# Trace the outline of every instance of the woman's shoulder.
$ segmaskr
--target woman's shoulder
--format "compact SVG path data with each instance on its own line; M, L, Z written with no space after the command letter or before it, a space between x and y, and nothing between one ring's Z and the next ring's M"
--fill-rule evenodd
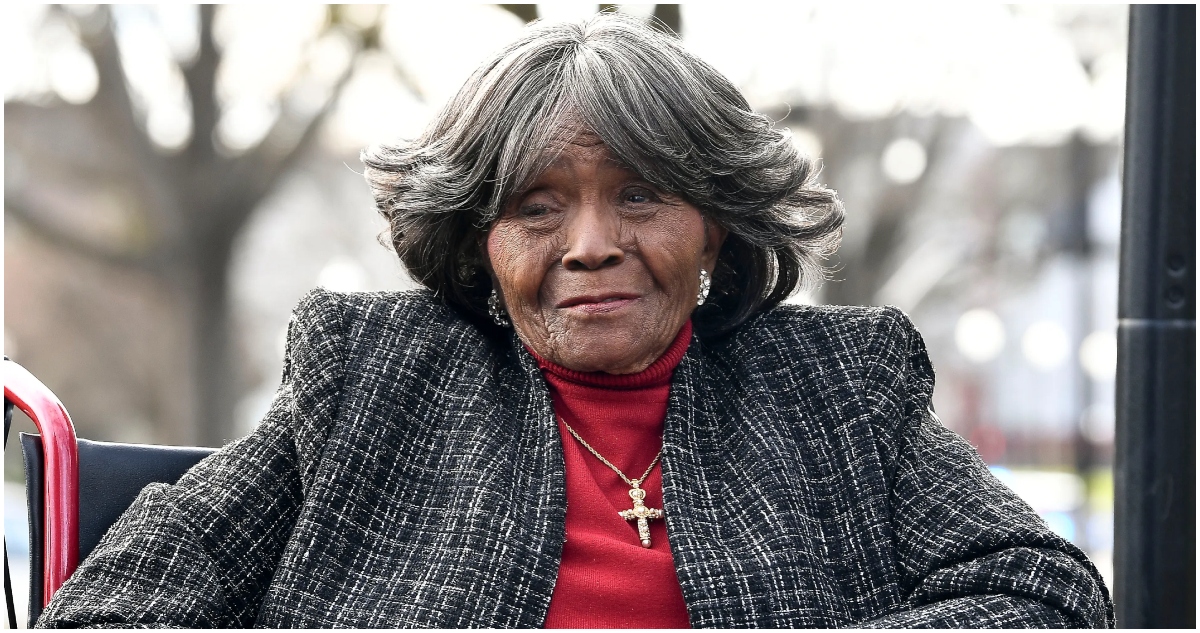
M339 320L366 321L412 317L410 318L460 319L454 312L427 290L345 292L316 287L304 294L298 302L293 312L294 318L308 318L325 319L335 315Z
M411 371L445 372L458 364L469 364L481 368L492 367L510 346L505 341L489 335L427 290L358 292L341 292L318 288L308 292L297 304L289 324L288 352L285 356L285 371L290 364L302 368L307 365L324 374L340 373L347 376L378 373L381 368Z
M768 369L802 375L820 375L831 381L837 376L868 391L870 399L887 398L890 391L915 389L931 391L935 374L922 338L909 316L897 307L781 305L753 317L726 339L712 348L725 365L742 367L744 371Z
M334 291L318 287L307 292L299 301L293 311L291 320L293 324L330 330L332 335L351 335L356 339L403 336L408 339L473 336L482 336L477 328L427 290L348 292Z
M765 342L773 341L803 343L803 347L812 347L842 354L869 353L873 348L886 347L895 344L906 345L911 338L919 335L911 319L901 310L893 306L858 306L781 304L750 319L733 333L729 342L739 346L760 346Z

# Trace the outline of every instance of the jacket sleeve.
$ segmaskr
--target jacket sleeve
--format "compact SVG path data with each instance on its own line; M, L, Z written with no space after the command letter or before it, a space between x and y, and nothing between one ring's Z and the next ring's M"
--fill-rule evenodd
M306 487L305 479L317 461L340 395L342 365L341 318L335 295L316 290L301 301L290 322L283 380L269 411L253 434L229 444L194 467L174 485L152 484L143 491L51 601L36 625L47 628L84 627L251 627L299 514Z
M890 504L901 587L908 599L901 610L861 625L885 628L936 627L1112 627L1113 605L1096 568L1079 549L1053 533L1031 508L993 476L971 446L942 425L932 410L933 370L922 339L908 318L896 308L885 308L868 360L864 389L877 420L895 421L889 435Z

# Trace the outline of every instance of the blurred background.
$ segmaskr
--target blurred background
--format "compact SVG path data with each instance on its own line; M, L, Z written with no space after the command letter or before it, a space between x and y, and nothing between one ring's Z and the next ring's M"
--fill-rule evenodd
M386 225L374 210L357 156L366 145L415 136L486 55L513 39L530 19L574 20L605 8L658 19L742 89L752 105L789 130L796 144L823 163L822 180L841 193L848 221L833 280L793 302L895 305L909 313L923 333L939 376L934 405L944 423L968 439L998 475L1026 499L1055 530L1087 551L1112 586L1112 473L1120 178L1128 9L1127 5L1011 6L969 3L921 7L793 3L773 5L468 5L426 2L386 5L90 6L5 6L0 11L4 60L4 352L53 388L71 413L80 437L112 441L218 445L253 430L280 381L285 326L292 306L308 289L377 290L414 287L392 252L377 240ZM5 530L21 601L24 511L19 448L5 453ZM13 430L33 430L22 417Z

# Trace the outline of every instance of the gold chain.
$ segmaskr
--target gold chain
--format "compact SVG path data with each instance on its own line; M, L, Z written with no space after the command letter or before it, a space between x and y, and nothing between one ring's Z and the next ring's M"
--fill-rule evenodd
M577 440L589 451L602 462L620 476L622 480L633 488L639 488L659 461L662 455L663 449L661 448L641 477L636 480L631 480L619 469L597 451L582 438L564 419L560 417L561 421L573 437Z

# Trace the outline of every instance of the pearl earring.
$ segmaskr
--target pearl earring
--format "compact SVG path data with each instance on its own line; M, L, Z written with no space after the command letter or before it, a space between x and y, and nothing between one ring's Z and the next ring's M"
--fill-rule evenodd
M497 291L493 288L492 292L488 300L488 312L495 324L501 327L510 327L511 323L500 303Z
M707 299L711 288L711 276L705 269L701 268L699 272L699 277L700 289L697 298L697 306L703 306Z

